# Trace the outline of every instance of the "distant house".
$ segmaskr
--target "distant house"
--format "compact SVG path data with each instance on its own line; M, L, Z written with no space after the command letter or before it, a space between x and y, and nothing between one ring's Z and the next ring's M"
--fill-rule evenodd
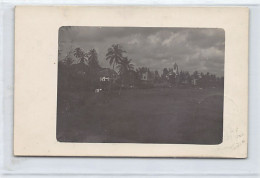
M146 71L142 71L139 76L140 81L139 85L140 83L140 86L146 88L153 87L154 77L154 73L148 70Z
M198 84L198 79L193 78L191 81L191 84L195 86Z
M154 79L154 73L150 71L146 71L141 73L141 79L140 77L141 81L148 82L155 80Z
M173 78L176 78L179 74L179 68L177 64L175 62L173 65L173 68L170 68L168 74L166 76L167 79L169 80Z
M85 76L87 71L88 71L88 68L85 64L81 63L75 63L77 64L72 64L71 67L72 70L75 71L76 75L83 77Z
M197 73L194 77L194 74L191 79L191 84L194 86L198 85L198 81L202 78L201 73Z
M173 66L173 74L174 72L177 76L179 73L179 71L177 63L174 63Z
M98 72L100 82L112 82L116 80L118 76L116 72L114 70L107 68L102 69L99 73Z
M141 74L141 80L146 81L148 80L148 71L144 72Z
M100 77L100 81L103 82L110 81L111 79L112 78L108 77L102 76L104 77Z

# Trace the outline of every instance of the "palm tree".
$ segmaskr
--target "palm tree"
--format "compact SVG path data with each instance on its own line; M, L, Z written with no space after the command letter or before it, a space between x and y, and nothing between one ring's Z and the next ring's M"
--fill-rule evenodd
M108 60L110 65L113 65L113 68L114 70L114 66L121 62L122 61L124 57L123 58L123 53L126 53L126 51L125 51L121 48L119 44L113 44L112 47L109 48L106 55L106 60Z
M126 75L129 71L134 70L134 65L131 63L132 59L127 59L129 58L125 57L117 64L120 64L116 67L119 69L119 75Z
M130 75L129 75L131 70L132 72L134 69L134 65L131 63L132 59L127 59L129 58L125 57L123 58L122 59L118 64L117 69L118 67L120 78L121 76L121 85L119 93L120 96L122 86L124 85L125 81L127 81L129 79Z
M72 54L73 56L73 51L72 50L68 52L64 59L64 64L68 66L72 65L74 61L73 62Z
M69 56L66 56L64 60L65 65L69 66L73 63L73 59Z
M74 56L79 59L79 63L84 64L87 59L87 57L86 59L87 55L84 51L84 50L80 48L76 48L74 51Z
M87 54L88 58L88 65L93 68L96 69L100 67L98 62L98 58L97 53L95 49L91 49Z

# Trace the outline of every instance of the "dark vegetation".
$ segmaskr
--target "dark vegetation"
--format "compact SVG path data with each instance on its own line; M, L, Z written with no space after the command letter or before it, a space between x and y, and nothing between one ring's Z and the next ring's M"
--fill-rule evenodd
M164 87L197 87L201 88L218 87L223 88L224 82L224 77L217 77L213 74L194 71L191 75L188 71L173 72L173 68L164 68L160 76L158 70L152 71L147 67L141 67L134 69L134 65L131 63L132 59L128 59L128 57L123 55L127 53L117 44L109 48L106 55L106 59L112 67L111 71L112 71L117 75L104 74L111 79L109 83L113 89L132 88L141 88ZM58 72L58 82L59 91L69 91L74 89L88 91L92 91L97 88L100 88L103 84L100 80L101 74L104 69L99 65L97 53L95 49L92 49L88 52L84 52L84 50L80 48L76 48L68 53L68 54L64 59L59 61ZM72 56L73 54L79 61L73 61ZM147 78L142 80L144 73Z

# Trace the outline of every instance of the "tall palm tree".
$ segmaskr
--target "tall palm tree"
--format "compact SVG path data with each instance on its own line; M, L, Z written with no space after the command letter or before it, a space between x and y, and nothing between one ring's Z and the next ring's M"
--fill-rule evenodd
M87 54L88 58L88 65L93 68L96 69L100 67L98 62L98 58L97 53L95 49L91 49Z
M126 53L126 51L125 51L121 48L119 44L113 44L112 47L109 48L106 55L106 60L108 60L110 65L113 65L113 68L114 70L114 66L121 62L122 61L124 57L123 58L123 53Z
M119 62L117 67L119 71L119 73L121 80L121 84L119 92L119 96L120 95L122 87L123 86L124 86L126 81L129 81L130 74L131 73L129 72L134 70L134 65L131 63L132 59L127 59L129 58L126 57L122 58L120 62Z
M73 59L69 56L66 56L64 60L64 64L68 66L69 66L73 63Z
M72 50L68 52L64 59L64 64L66 64L68 66L72 65L74 61L73 62L72 54L73 56L73 51Z
M84 51L84 50L80 48L76 48L74 51L74 56L79 59L79 63L84 64L85 62L86 60L87 62L87 57L86 59L87 55Z
M116 67L119 69L119 74L122 75L126 75L129 71L134 70L134 65L131 63L132 59L127 59L129 58L125 57L117 64L120 64Z

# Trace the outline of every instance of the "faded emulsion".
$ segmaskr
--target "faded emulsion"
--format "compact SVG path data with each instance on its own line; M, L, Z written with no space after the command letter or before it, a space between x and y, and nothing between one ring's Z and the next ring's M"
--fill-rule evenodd
M64 26L59 28L58 73L57 112L57 124L56 137L59 142L104 143L142 143L175 144L201 144L210 145L222 143L223 135L223 110L224 78L225 34L224 29L214 28L134 27L99 27L77 26Z

